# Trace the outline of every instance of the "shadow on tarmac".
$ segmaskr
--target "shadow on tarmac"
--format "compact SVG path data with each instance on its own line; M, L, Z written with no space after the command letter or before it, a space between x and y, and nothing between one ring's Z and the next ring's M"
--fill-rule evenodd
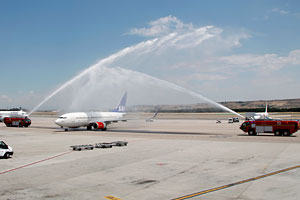
M255 137L263 137L261 136L268 137L282 137L286 138L293 137L298 137L296 135L286 136L276 136L273 134L263 134L253 135L243 134L239 134L236 136L240 136Z
M44 126L30 126L30 128L44 129L58 129L58 127L54 127Z
M182 132L166 131L157 131L141 130L109 130L109 132L113 132L120 133L124 132L125 133L136 133L153 134L164 134L181 135L223 135L221 134L213 133L209 133L193 132Z

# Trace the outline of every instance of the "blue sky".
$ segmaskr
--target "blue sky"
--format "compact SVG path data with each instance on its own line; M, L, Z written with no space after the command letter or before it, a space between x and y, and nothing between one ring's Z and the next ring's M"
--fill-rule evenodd
M31 107L45 96L81 71L103 59L123 49L154 38L160 38L173 32L185 33L210 26L213 37L196 48L192 46L187 47L175 53L169 49L163 49L161 55L155 55L150 62L145 58L139 62L148 68L134 66L130 68L128 63L127 68L155 76L198 92L216 101L239 100L300 98L299 87L300 25L300 1L192 1L173 0L167 1L76 1L65 0L33 1L28 1L0 1L0 63L2 86L0 90L0 107L19 106ZM178 54L182 55L180 59L170 62L164 60ZM117 65L122 67L122 63L127 62L126 58ZM152 33L159 26L161 32ZM132 56L127 59L137 62ZM215 69L211 71L203 70L208 68ZM28 99L32 99L32 103L28 103ZM175 70L169 70L171 65Z

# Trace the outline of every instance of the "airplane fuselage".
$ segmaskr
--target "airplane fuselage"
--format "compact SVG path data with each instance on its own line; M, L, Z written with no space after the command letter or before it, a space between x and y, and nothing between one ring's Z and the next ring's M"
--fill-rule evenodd
M92 125L97 122L101 122L103 123L108 122L112 122L115 120L120 120L127 113L111 112L75 112L73 113L68 113L61 116L55 121L56 124L62 127L74 128L84 126L88 126Z
M269 115L267 114L269 113L246 113L246 118L255 120L262 119L270 119Z

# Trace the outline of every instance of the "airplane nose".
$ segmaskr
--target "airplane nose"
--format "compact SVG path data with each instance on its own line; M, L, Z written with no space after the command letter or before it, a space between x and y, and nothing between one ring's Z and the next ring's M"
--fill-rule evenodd
M55 124L59 125L60 126L61 126L61 122L60 124L61 120L60 119L56 119L55 122Z

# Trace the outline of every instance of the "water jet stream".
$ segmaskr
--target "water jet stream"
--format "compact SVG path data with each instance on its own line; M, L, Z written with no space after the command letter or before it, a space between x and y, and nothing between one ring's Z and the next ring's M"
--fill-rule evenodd
M174 41L178 41L178 38L181 38L183 36L172 33L161 38L157 38L150 40L145 41L132 46L126 48L101 60L96 64L89 67L73 78L65 83L48 96L35 107L33 109L29 114L30 115L50 99L64 89L71 85L82 77L97 69L108 69L107 66L113 63L119 59L131 53L146 53L153 52L164 45L168 45L170 43L174 43ZM221 109L232 113L240 117L244 118L243 116L230 109L203 96L197 93L175 84L143 73L127 69L120 68L112 68L114 69L120 69L129 74L135 73L137 76L146 77L154 82L159 82L163 87L172 89L187 94L205 101ZM202 40L200 41L205 41L205 38Z

